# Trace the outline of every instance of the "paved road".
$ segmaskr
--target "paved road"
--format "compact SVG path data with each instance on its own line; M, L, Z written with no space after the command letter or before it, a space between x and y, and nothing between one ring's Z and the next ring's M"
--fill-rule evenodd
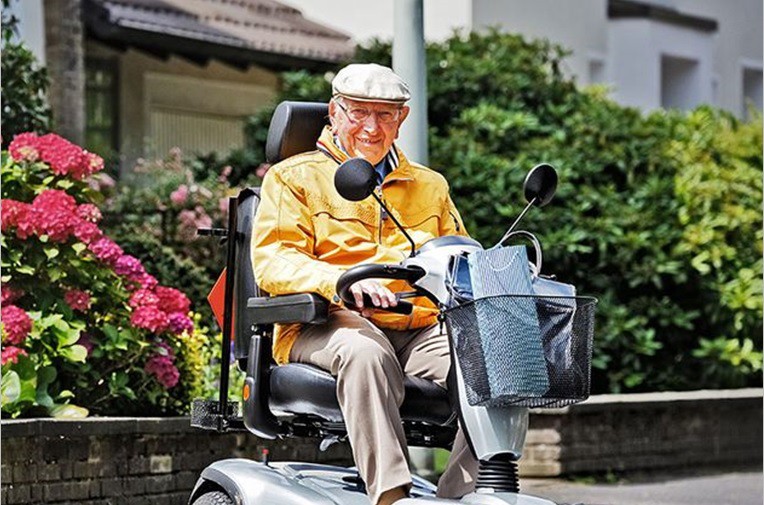
M720 474L688 477L664 478L659 481L623 482L616 484L584 484L558 479L521 479L521 489L523 493L540 496L562 503L582 503L588 505L760 505L764 504L763 493L764 474L760 471L746 471Z

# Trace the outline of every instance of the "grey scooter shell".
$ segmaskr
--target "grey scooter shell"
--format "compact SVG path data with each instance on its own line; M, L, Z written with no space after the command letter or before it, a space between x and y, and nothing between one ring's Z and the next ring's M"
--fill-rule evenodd
M192 503L209 490L222 488L236 505L370 505L369 499L355 469L336 466L296 462L273 462L266 464L246 459L227 459L213 463L202 472L188 503ZM459 500L440 499L435 496L436 486L424 479L412 474L411 498L398 501L400 505L468 504L473 505L555 505L554 502L533 496L511 493L471 493Z

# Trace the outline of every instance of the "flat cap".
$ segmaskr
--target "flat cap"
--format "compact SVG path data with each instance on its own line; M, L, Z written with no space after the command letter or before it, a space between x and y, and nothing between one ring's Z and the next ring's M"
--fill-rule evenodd
M407 84L389 68L373 63L367 64L350 64L339 71L332 82L332 90L333 96L342 96L356 100L365 101L377 101L401 104L410 99L410 92Z

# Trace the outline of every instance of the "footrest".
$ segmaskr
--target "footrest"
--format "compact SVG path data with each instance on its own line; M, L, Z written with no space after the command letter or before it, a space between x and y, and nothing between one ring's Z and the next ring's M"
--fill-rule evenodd
M220 405L217 400L195 399L192 404L191 411L191 426L195 428L220 432L235 431L246 431L240 414L238 402L228 403L227 407L227 411L224 416L220 411Z

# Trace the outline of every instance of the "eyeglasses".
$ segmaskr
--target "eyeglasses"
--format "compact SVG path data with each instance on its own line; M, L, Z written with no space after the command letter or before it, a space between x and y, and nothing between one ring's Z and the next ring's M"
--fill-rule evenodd
M343 105L339 100L335 100L335 102L351 121L355 123L361 123L366 121L372 114L376 114L377 118L380 123L387 124L395 123L400 118L401 112L401 108L389 110L379 110L375 111L360 107L351 107L349 108Z

